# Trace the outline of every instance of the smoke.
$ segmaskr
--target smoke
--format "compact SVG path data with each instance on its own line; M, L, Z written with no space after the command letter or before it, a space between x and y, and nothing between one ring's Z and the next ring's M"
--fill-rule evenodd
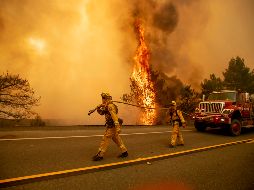
M88 123L102 124L104 119L96 114L88 118L87 114L88 110L93 108L101 102L100 92L109 92L116 100L129 88L129 77L131 72L131 68L126 62L122 56L121 48L122 36L114 20L110 7L105 0L98 5L91 1L86 1L78 0L73 2L55 0L49 1L40 0L36 1L30 0L23 1L15 0L9 1L1 0L0 3L0 41L0 72L3 73L7 70L11 73L19 74L24 78L28 79L37 94L41 96L41 104L37 109L38 113L45 119L65 119L70 123L81 124Z
M175 6L170 2L168 3L167 3L163 6L158 9L155 13L153 19L154 26L156 26L156 27L164 32L168 33L168 34L172 32L176 26L178 21L178 13Z
M254 16L254 3L250 0L244 0L243 3L235 0L228 0L224 2L217 0L202 1L200 0L163 0L159 1L151 0L146 1L130 0L127 6L132 14L129 14L131 18L137 17L141 17L146 24L146 30L147 40L151 50L151 62L153 69L163 72L169 77L176 75L186 84L190 84L197 90L199 90L201 81L205 78L209 77L209 74L214 73L221 75L222 71L228 66L229 59L238 55L246 60L248 65L253 68L254 58L251 52L253 48L253 39L250 34L254 32L254 26L252 19Z
M153 17L152 22L153 29L150 31L149 38L152 42L151 45L152 57L151 62L154 67L154 69L159 70L166 72L172 71L173 68L177 66L177 63L174 57L173 53L169 48L168 43L168 39L170 35L175 29L178 23L179 14L174 4L170 2L168 2L164 4L160 4L160 6L155 12Z
M132 0L130 4L131 4L130 9L131 14L128 16L132 17L129 20L131 21L137 18L142 19L144 23L146 32L147 42L151 51L151 63L154 69L158 70L162 70L171 71L176 66L176 62L174 61L174 57L168 45L168 41L169 35L173 32L177 25L179 16L178 11L174 4L170 1L155 1L151 0L145 1ZM130 26L132 23L130 22Z
M130 0L124 6L129 8L128 16L123 17L120 26L123 22L125 26L122 26L124 32L128 31L128 35L131 39L135 39L132 29L125 27L127 22L129 27L129 25L133 25L134 20L138 18L142 19L145 26L146 40L151 52L151 58L150 62L153 69L161 72L170 77L176 75L185 83L190 84L198 90L203 76L203 70L200 64L191 58L188 52L188 48L195 38L198 38L197 32L201 32L205 29L208 19L209 12L207 7L203 1L189 1L183 0L179 1L175 0L164 0L160 1L150 0ZM126 53L126 49L132 50L136 41L132 41L132 45L124 49L128 59L133 55L133 51ZM195 28L191 27L195 25Z
M150 62L153 69L165 73L168 77L176 75L185 83L190 84L195 88L199 89L201 81L203 77L203 67L198 60L192 58L188 48L194 43L196 38L199 38L198 33L203 33L203 31L206 27L209 19L209 8L204 1L198 0L196 1L192 0L188 1L184 0L179 1L175 0L163 0L159 1L151 0L131 0L122 4L128 11L123 12L126 14L121 14L118 23L125 37L124 49L126 60L131 64L133 64L133 60L129 59L136 53L132 50L136 48L137 44L133 28L133 24L137 18L142 19L145 26L146 40L151 52L151 58Z
M231 0L222 1L218 0L131 0L124 1L114 0L102 0L98 1L86 0L65 1L55 0L48 1L40 0L0 0L0 72L3 73L7 70L11 73L19 74L30 82L35 91L42 97L41 104L37 109L42 118L52 118L57 119L62 118L71 120L75 123L96 124L103 124L103 118L96 115L88 117L86 112L101 102L100 93L104 91L111 93L114 99L118 99L129 90L129 78L132 72L133 59L137 45L133 24L136 17L141 17L145 25L147 43L151 50L151 63L154 70L158 70L169 77L176 76L184 83L189 84L198 89L201 81L212 73L219 74L225 69L231 57L239 56L245 59L247 66L253 68L254 58L252 50L254 42L252 36L254 32L253 19L254 13L252 0L245 0L241 1ZM133 113L134 107L120 106L120 114L127 123L135 123L136 119Z

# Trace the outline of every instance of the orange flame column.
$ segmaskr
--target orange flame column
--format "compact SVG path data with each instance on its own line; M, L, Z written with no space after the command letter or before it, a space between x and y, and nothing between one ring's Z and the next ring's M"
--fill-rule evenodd
M134 59L134 65L133 72L131 77L131 81L136 84L135 85L135 92L135 96L137 100L137 104L141 106L148 107L155 107L155 92L153 84L151 80L150 65L149 66L150 52L148 46L146 45L145 38L145 31L141 21L140 20L136 20L135 24L136 34L137 32L138 45ZM141 119L141 122L146 125L153 125L156 118L156 113L155 109L144 109L143 112Z

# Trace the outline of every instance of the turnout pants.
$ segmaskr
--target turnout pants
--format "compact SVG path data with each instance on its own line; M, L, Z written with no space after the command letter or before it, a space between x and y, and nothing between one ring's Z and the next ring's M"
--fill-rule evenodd
M176 143L181 144L183 145L184 143L183 137L181 132L180 129L178 121L177 123L176 121L173 125L173 130L171 136L171 144L172 146L176 146L178 144Z
M120 136L119 135L120 131L120 127L116 126L118 127L107 127L101 142L99 149L99 156L103 156L105 153L108 147L111 140L112 139L120 149L122 153L127 151L127 150Z

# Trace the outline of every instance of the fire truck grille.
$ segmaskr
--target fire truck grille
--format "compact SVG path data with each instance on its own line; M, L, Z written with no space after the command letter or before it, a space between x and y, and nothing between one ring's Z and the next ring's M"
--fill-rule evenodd
M221 112L223 108L223 104L221 103L214 103L202 102L204 103L200 103L199 108L201 111L202 112L215 113L219 113Z

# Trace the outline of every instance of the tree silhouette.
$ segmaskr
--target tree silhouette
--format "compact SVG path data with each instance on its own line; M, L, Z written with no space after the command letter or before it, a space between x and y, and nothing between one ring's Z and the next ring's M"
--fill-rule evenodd
M212 92L214 91L218 91L223 89L223 82L220 78L215 76L215 74L211 74L210 77L210 79L205 79L203 80L205 81L201 82L201 86L202 94L206 95L206 96Z
M41 97L35 97L35 95L34 91L30 86L29 82L25 79L22 79L19 75L15 75L7 73L0 75L0 118L11 119L20 119L29 118L37 114L32 110L32 106L37 106L39 102L40 98Z
M227 68L225 72L223 72L224 80L224 84L225 88L232 90L239 90L248 92L253 93L254 91L254 71L251 72L249 68L245 66L244 59L237 56L236 58L232 58L229 62L228 68Z
M244 59L237 56L236 58L232 58L229 62L228 67L224 72L222 72L224 79L224 80L221 79L213 74L210 75L210 79L204 79L204 80L201 84L201 89L203 94L207 95L211 93L213 91L219 91L223 89L232 90L239 90L245 92L254 93L254 70L250 71L250 68L247 67L244 62Z
M179 109L186 113L193 113L199 102L201 101L200 94L195 91L195 90L191 88L191 85L186 85L181 89L180 96L179 105Z

